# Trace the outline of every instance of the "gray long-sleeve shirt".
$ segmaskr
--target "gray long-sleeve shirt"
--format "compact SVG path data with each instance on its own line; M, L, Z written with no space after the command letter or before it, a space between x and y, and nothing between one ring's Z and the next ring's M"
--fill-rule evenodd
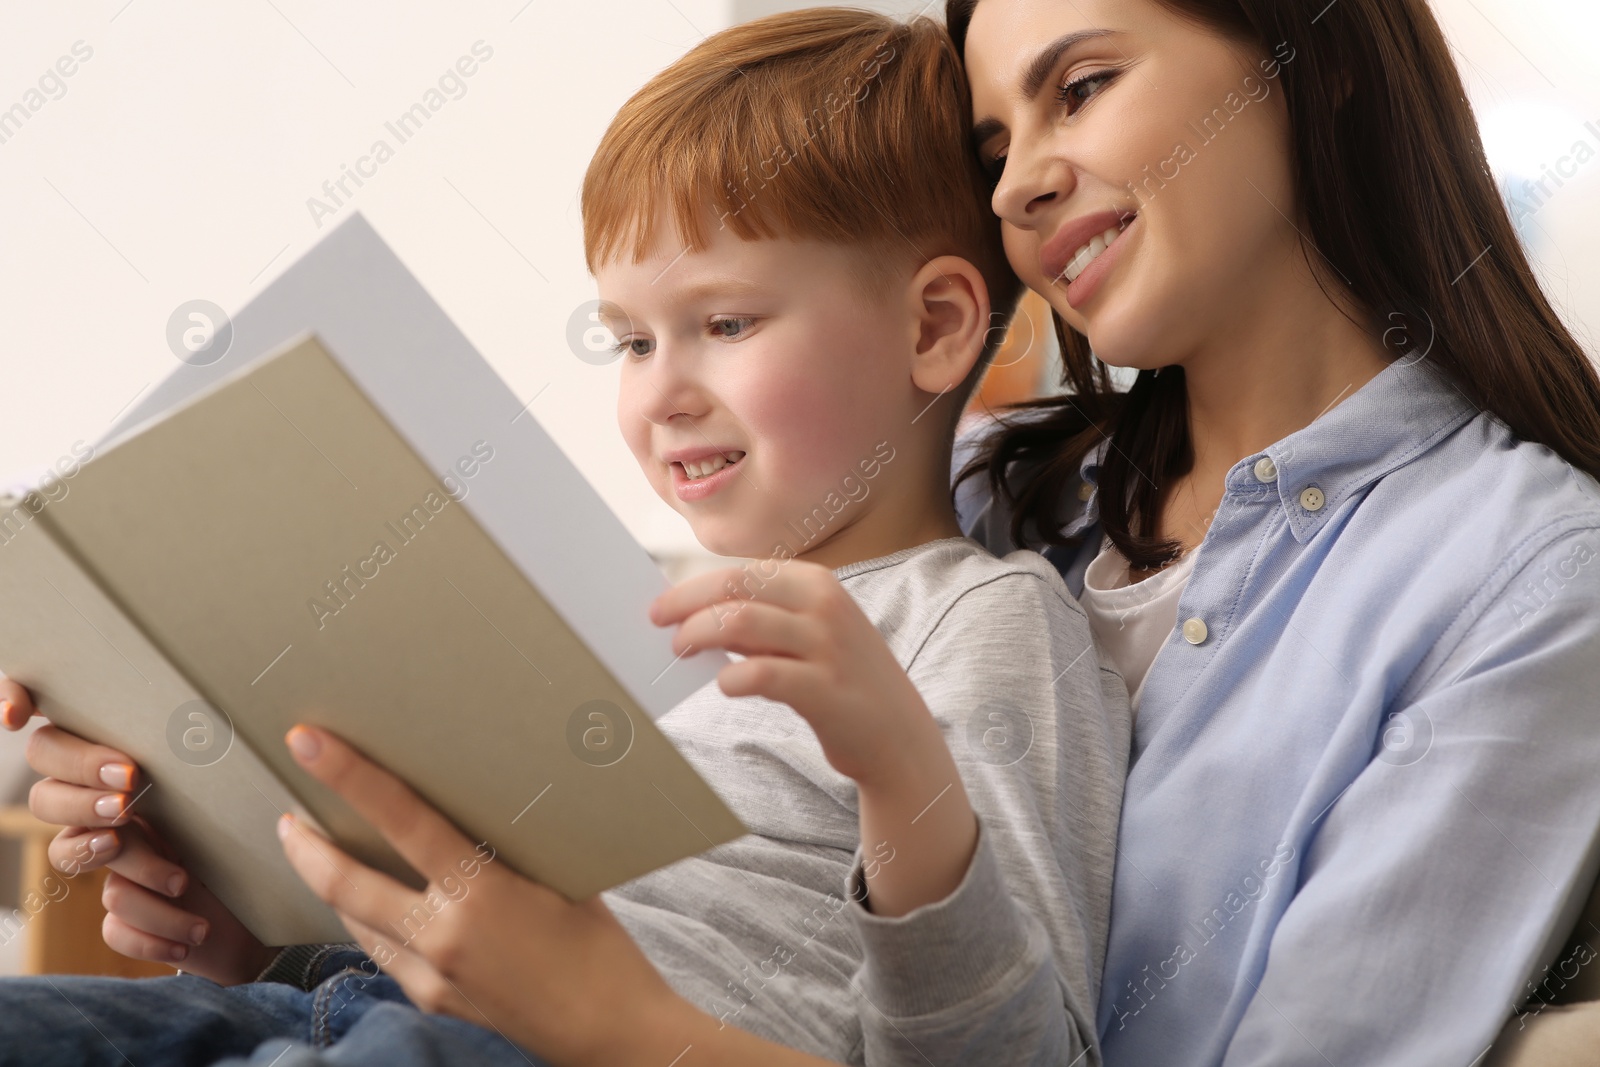
M1099 662L1085 616L1050 563L1026 550L997 559L971 539L956 536L840 568L835 572L905 666L947 739L979 821L978 849L953 894L895 919L873 914L861 904L864 862L884 862L887 854L861 846L855 782L832 769L808 724L788 706L759 698L726 698L712 682L661 718L658 724L753 832L603 893L606 902L677 993L731 1025L840 1063L928 1067L1099 1064L1094 1024L1108 925L1111 877L1130 730L1127 694L1120 676Z
M726 1023L842 1064L927 1066L1099 1065L1094 1022L1107 939L1111 878L1131 727L1124 681L1096 654L1085 614L1048 560L1026 549L997 559L974 540L958 536L835 570L916 684L952 751L979 822L978 847L962 881L949 897L892 919L862 907L863 864L887 854L861 848L855 783L832 768L807 723L788 706L758 698L727 698L712 682L659 719L659 726L753 832L602 893L605 901L676 992ZM261 978L306 985L313 945L287 948Z

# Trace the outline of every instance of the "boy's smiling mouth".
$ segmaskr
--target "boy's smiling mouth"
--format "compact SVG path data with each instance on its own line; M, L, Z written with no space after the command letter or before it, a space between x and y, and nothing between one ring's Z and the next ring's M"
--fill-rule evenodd
M664 456L671 471L673 487L681 500L692 501L703 499L713 493L732 478L738 465L747 453L736 449L700 448L669 453Z

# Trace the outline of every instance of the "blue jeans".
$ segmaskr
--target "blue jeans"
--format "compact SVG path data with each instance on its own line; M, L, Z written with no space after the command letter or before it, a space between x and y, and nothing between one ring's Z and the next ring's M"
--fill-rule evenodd
M133 979L74 976L0 977L0 1067L127 1067L327 1067L368 1064L384 1067L548 1067L545 1063L490 1029L451 1017L423 1013L410 1003L397 984L357 949L333 946L312 963L317 985L311 993L277 982L224 987L194 975Z

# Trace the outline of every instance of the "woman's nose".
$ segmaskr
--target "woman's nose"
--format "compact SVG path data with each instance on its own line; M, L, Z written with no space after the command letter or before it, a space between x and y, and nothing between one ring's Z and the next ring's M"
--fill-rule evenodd
M1068 197L1075 182L1074 171L1068 162L1054 151L1045 137L1017 137L1008 148L1002 172L993 194L991 208L998 217L1022 229L1036 228L1039 220L1049 206Z

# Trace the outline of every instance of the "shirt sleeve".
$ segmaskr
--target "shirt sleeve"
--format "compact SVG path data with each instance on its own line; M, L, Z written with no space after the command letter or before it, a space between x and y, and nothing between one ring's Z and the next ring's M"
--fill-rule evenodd
M1128 749L1128 700L1120 676L1101 667L1085 619L1054 574L1013 573L964 594L934 630L909 670L950 746L978 819L978 842L962 881L950 895L895 918L873 914L865 906L864 851L859 845L845 888L846 909L863 943L864 958L851 986L860 995L866 1065L981 1063L993 1067L1099 1064L1094 1018L1106 939L1115 835Z
M1532 1011L1556 992L1546 968L1555 959L1595 881L1600 812L1600 536L1585 530L1567 534L1501 574L1471 605L1449 649L1410 699L1397 700L1372 759L1328 809L1304 856L1297 891L1285 905L1261 973L1247 976L1237 993L1249 1002L1224 1060L1227 1067L1346 1064L1389 1065L1477 1063L1524 1001Z

